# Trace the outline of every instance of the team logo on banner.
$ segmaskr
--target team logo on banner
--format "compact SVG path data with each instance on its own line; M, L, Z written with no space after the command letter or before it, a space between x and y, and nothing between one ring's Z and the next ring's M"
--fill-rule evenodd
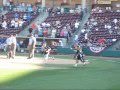
M92 45L90 46L89 47L89 48L92 52L97 53L99 53L105 49L105 46L102 46Z

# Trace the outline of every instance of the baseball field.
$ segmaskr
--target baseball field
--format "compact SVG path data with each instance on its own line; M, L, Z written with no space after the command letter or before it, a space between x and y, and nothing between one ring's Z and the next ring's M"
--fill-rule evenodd
M0 58L0 90L120 90L120 58L100 57L87 56L86 59L87 61L85 65L84 66L81 62L77 67L74 67L75 61L73 58L73 55L56 55L55 54L54 59L51 59L45 62L42 56L40 55L35 55L37 56L33 59L25 59L27 58L26 55L17 55L15 59L6 59L6 57L5 55L1 55Z

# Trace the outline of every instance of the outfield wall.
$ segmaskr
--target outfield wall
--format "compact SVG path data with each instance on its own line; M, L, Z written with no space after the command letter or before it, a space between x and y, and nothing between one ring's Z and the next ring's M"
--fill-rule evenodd
M83 53L84 51L85 55L96 56L111 57L120 57L120 50L116 51L118 50L115 50L107 49L99 53L94 53L88 48L83 48ZM66 48L58 47L57 49L57 53L62 54L73 54L76 52L74 50L70 48Z

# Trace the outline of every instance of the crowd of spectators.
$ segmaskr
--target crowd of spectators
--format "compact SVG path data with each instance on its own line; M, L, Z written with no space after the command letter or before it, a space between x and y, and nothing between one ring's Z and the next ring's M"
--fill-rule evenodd
M82 16L81 18L81 13L80 13L76 11L76 13L73 9L73 11L69 10L69 12L62 11L62 8L55 8L57 9L48 8L47 10L49 14L49 15L44 22L40 23L35 23L31 25L31 28L34 30L36 38L37 37L41 37L56 38L65 38L69 39L72 35L79 27L81 20Z
M37 6L30 4L21 3L17 4L12 4L12 7L13 6L12 10L9 10L10 9L9 6L10 8L11 4L9 5L4 6L4 8L6 9L5 7L9 7L7 8L8 10L9 11L5 14L1 13L0 16L0 34L4 34L8 35L9 34L18 33L22 30L34 20L39 14L38 10L39 12L39 10L38 6Z
M86 43L86 35L87 37L87 41L88 39L89 43L94 44L98 44L96 45L108 47L112 45L113 45L113 43L120 39L120 14L119 10L112 10L112 7L95 7L94 9L93 7L90 17L84 27L81 31L81 33L79 37L79 42L82 43Z

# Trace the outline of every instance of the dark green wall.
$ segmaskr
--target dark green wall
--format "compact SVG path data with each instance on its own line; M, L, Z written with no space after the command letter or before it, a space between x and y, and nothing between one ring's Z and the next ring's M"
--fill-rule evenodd
M95 56L99 56L110 57L120 57L120 51L115 51L107 49L99 53L95 53L91 52L89 48L83 48L83 53L84 51L85 55ZM58 47L57 50L58 53L61 54L74 54L75 52L73 49L67 48Z

